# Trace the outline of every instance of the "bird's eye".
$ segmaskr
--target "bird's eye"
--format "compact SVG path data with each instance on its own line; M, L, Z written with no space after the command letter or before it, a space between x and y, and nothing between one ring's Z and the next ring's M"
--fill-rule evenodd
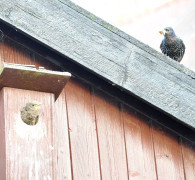
M165 29L165 31L169 32L169 29Z

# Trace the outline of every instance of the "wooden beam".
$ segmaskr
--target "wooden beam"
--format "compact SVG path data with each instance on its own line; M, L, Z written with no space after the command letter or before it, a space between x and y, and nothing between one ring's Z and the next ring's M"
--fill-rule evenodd
M57 99L57 98L63 89L65 85L69 79L71 75L70 73L64 72L59 72L55 71L47 70L43 68L36 69L35 66L31 65L23 65L17 64L3 63L0 69L0 90L4 87L10 87L37 91L46 92L55 94L55 98Z
M8 0L1 0L0 5L0 19L50 48L55 50L76 62L85 67L90 71L96 74L106 80L110 83L129 93L133 94L162 111L174 117L180 122L194 129L195 127L195 73L144 44L91 14L67 0L66 1L56 0L44 2L40 1L32 1L18 0L14 1Z

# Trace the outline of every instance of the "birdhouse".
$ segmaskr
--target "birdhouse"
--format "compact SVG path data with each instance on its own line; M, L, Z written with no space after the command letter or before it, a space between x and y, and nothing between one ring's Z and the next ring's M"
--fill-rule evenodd
M2 179L13 179L17 176L17 179L27 179L25 178L34 179L38 173L38 177L44 177L48 179L53 178L53 174L54 150L55 143L53 139L55 135L53 131L54 125L54 119L53 115L55 98L56 100L70 77L70 73L50 71L42 68L37 69L33 66L28 66L3 63L1 68L0 81L0 99L1 107L0 112L1 148L0 152L1 158L0 164L1 166L0 171ZM17 170L22 174L15 174Z
M1 31L0 54L1 67L0 74L0 179L83 179L102 179L106 180L113 179L157 179L161 180L178 179L195 179L194 171L195 155L194 143L195 139L195 73L177 62L128 35L78 6L68 1L54 1L40 2L21 0L16 0L12 3L2 0L0 5L3 9L0 14L0 27Z

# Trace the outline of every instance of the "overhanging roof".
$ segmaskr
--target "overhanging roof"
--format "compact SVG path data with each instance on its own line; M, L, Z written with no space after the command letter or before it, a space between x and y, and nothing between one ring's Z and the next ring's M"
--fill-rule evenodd
M0 0L0 19L33 38L51 48L68 57L104 79L113 85L137 96L161 110L174 117L179 121L194 129L195 127L195 73L144 44L116 28L76 5L67 0L25 1L27 0Z

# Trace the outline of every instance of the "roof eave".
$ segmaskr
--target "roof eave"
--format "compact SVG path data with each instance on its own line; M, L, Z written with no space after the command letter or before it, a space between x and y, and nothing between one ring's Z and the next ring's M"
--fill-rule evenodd
M172 60L132 37L128 35L111 25L69 1L50 1L46 4L43 2L27 2L24 0L17 0L13 2L10 0L1 0L0 5L1 9L0 14L0 19L16 28L25 34L56 51L68 57L74 61L85 67L90 71L106 80L110 83L117 87L135 95L157 108L174 117L179 121L193 129L195 128L195 73L182 65Z

